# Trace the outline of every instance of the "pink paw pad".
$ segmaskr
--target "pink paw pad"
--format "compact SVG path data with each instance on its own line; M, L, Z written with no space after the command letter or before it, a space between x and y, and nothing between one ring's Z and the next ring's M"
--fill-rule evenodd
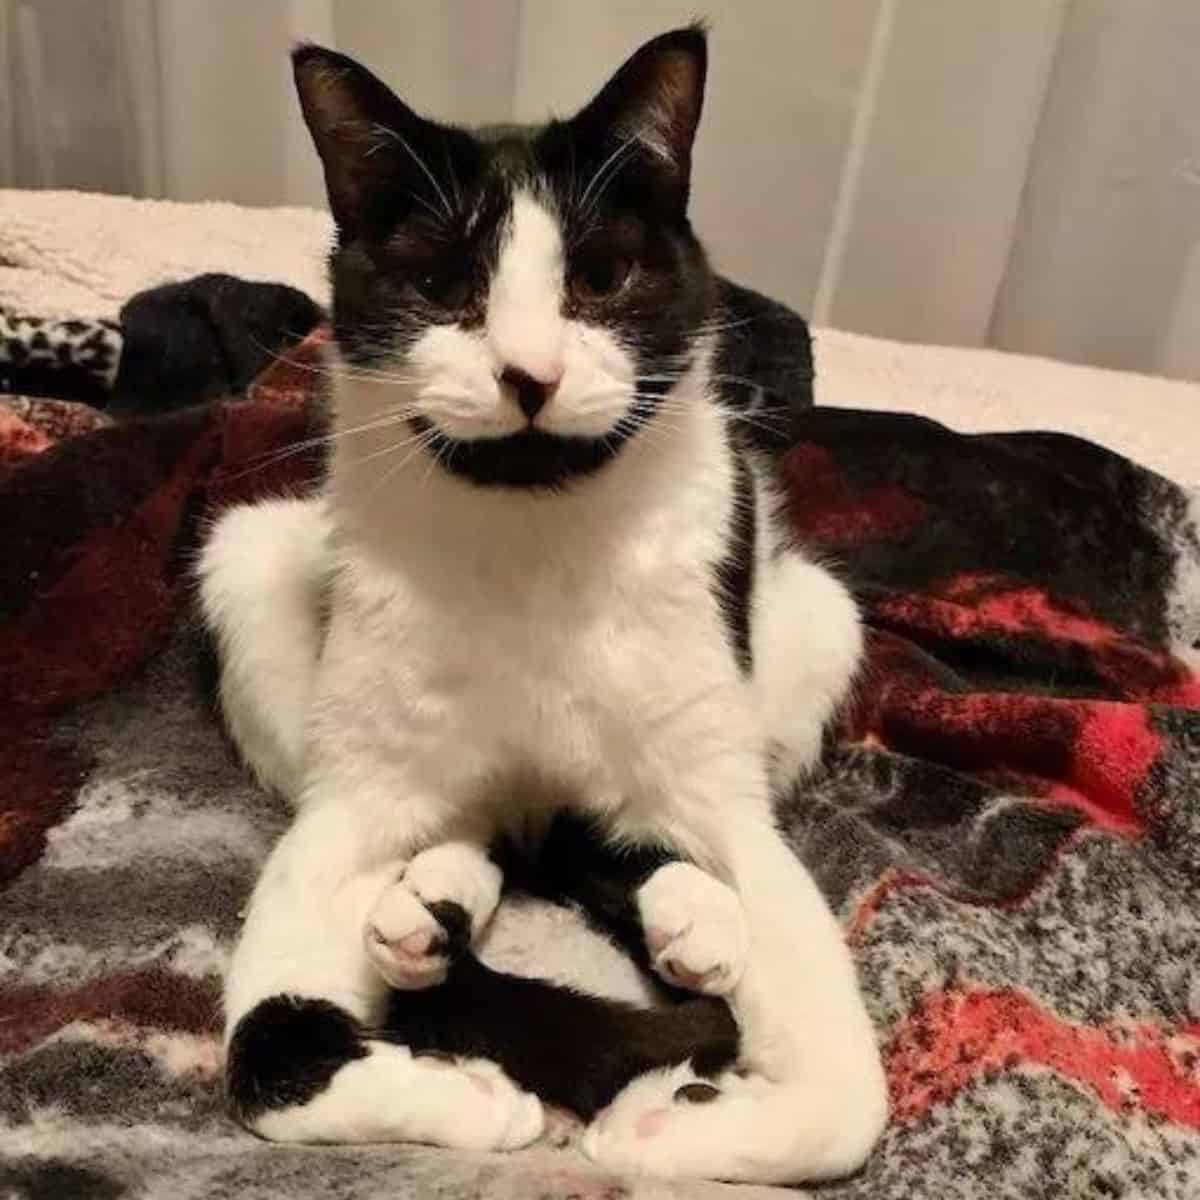
M635 1132L639 1138L652 1138L662 1131L670 1117L670 1111L666 1109L656 1109L643 1114L638 1118L635 1124Z
M424 957L430 949L434 940L433 932L426 930L418 930L400 939L396 944L404 953L412 957Z

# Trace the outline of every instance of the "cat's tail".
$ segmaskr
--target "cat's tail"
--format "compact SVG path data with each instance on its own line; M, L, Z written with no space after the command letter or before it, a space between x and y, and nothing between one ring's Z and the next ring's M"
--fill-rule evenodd
M229 509L215 521L197 564L201 615L216 644L219 666L219 697L226 726L244 760L263 784L294 801L298 790L303 754L305 721L324 634L324 596L330 567L327 545L330 528L323 501L316 499L275 499Z

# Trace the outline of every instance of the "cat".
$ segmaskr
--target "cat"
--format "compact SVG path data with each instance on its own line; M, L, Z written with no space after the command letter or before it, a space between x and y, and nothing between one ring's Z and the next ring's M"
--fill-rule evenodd
M524 1146L541 1133L542 1105L493 1059L424 1057L411 1045L457 979L449 944L477 939L497 903L502 873L488 853L497 836L534 846L564 811L648 866L629 880L622 921L645 939L644 955L673 984L727 998L737 1023L737 1064L702 1062L663 1031L663 1053L594 1116L582 1145L603 1166L635 1172L776 1183L839 1177L861 1166L887 1120L886 1088L874 1033L838 923L773 821L771 791L815 763L825 725L847 694L862 654L859 616L846 588L791 541L766 462L750 448L711 365L721 331L712 270L687 218L692 154L708 64L704 30L688 26L645 43L577 115L533 129L464 130L421 119L366 69L338 53L307 45L293 54L298 96L323 167L334 224L331 460L321 496L235 508L217 520L199 563L202 609L220 647L222 706L236 742L263 782L297 799L298 817L267 859L226 979L227 1077L235 1110L262 1137L290 1141L411 1140L494 1149ZM695 1043L728 1033L706 1016ZM459 1004L460 1025L489 1016Z

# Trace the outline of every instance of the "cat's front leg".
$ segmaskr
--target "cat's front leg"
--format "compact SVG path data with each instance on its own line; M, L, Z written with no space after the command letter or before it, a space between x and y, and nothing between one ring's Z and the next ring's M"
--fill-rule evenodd
M412 1141L475 1149L506 1149L528 1144L540 1134L544 1120L539 1100L517 1088L493 1063L473 1058L443 1063L371 1035L382 1023L389 987L368 954L363 936L370 912L397 876L399 864L436 836L435 805L397 804L391 787L383 797L358 797L354 802L311 800L269 857L252 899L226 983L226 1082L232 1111L245 1126L271 1140L310 1142Z
M775 828L764 800L759 804L690 803L674 815L681 850L706 862L730 880L742 902L748 947L745 966L729 997L742 1037L742 1069L710 1079L699 1078L689 1063L643 1076L628 1086L589 1129L584 1149L607 1166L647 1173L766 1183L790 1183L840 1177L860 1167L880 1135L888 1115L886 1087L875 1037L841 930L812 879Z

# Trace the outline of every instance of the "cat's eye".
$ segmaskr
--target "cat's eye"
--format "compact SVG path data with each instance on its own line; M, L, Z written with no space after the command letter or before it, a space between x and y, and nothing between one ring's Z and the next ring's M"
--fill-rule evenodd
M448 310L459 310L466 304L471 295L472 285L469 274L459 270L447 268L424 268L411 275L410 284L427 302Z
M595 256L582 260L571 273L569 283L571 290L577 299L585 303L606 299L618 293L627 283L632 273L633 267L631 260L618 256Z

